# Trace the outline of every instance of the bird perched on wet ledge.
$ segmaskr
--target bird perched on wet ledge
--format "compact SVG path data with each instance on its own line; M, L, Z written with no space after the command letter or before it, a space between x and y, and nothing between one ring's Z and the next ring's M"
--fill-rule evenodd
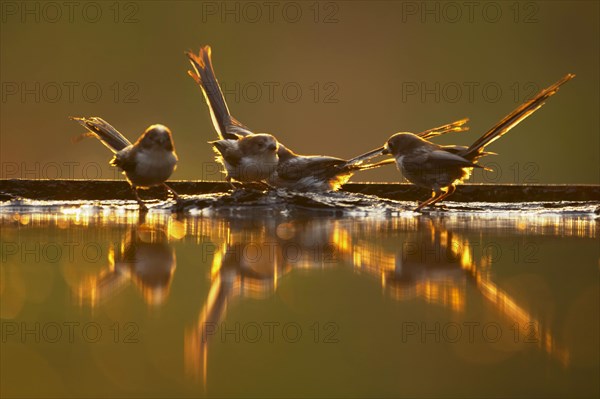
M171 131L164 125L156 124L148 127L135 143L132 143L112 126L100 117L69 117L89 130L73 139L77 142L86 137L95 137L115 154L110 164L120 169L130 184L141 211L147 211L147 208L137 193L138 188L146 189L155 186L161 186L173 194L175 200L179 200L178 194L165 183L174 171L178 160L175 150Z
M279 142L277 146L277 161L273 163L274 159L271 153L265 153L265 148L257 145L244 145L245 140L259 141L258 136L269 136L276 140L272 135L254 133L231 115L214 71L212 63L210 46L203 46L197 55L189 51L186 54L193 68L188 73L196 82L202 90L210 112L214 127L220 140L212 142L222 156L217 159L225 166L228 182L232 179L244 182L265 180L272 187L315 192L337 190L342 184L346 183L355 172L379 167L393 162L393 160L385 160L377 163L365 164L369 159L380 154L380 152L372 151L347 160L335 157L315 155L299 155ZM464 119L459 121L422 132L428 138L453 131L464 131L469 129L465 125L468 120ZM261 163L266 166L260 168Z
M256 134L245 127L231 115L213 70L210 56L211 50L209 46L201 48L198 56L190 52L186 53L193 67L188 73L199 85L204 95L210 111L214 127L220 139L210 142L218 154L217 161L223 165L227 174L226 178L229 183L233 180L244 183L265 181L276 168L278 163L278 153L280 145L274 136L266 133L260 133Z
M574 78L575 74L568 74L549 87L543 90L530 100L520 106L509 114L490 129L469 147L452 145L448 146L438 145L411 133L398 133L392 136L381 149L381 154L392 154L399 168L408 181L418 186L432 190L432 197L418 205L416 211L440 201L452 194L458 184L469 178L474 167L482 168L477 163L478 159L491 153L485 152L485 147L492 143L510 130L541 107L547 99L556 93L561 85Z
M214 148L218 154L217 159L225 168L227 174L226 178L229 183L233 180L244 183L249 182L261 182L268 178L278 166L278 154L279 144L273 135L267 134L250 134L252 135L241 136L235 139L223 139L209 142Z

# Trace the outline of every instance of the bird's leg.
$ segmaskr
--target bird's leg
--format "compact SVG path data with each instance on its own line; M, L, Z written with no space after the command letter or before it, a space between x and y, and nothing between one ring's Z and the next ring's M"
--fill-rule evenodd
M433 202L435 202L436 197L439 196L439 193L435 191L433 191L431 197L417 206L417 207L415 210L415 212L427 206Z
M141 212L147 212L148 210L147 206L145 205L143 201L139 196L137 191L137 187L132 185L132 190L135 198L139 205L139 208Z
M235 190L238 188L233 184L232 179L229 175L228 177L227 175L226 180L232 188L234 190Z
M169 186L165 183L162 183L162 185L165 189L166 191L171 193L173 196L176 202L180 200L180 196Z
M451 186L448 186L446 191L440 196L430 203L429 205L433 205L438 202L444 199L449 196L455 192L456 188L454 185L449 185Z

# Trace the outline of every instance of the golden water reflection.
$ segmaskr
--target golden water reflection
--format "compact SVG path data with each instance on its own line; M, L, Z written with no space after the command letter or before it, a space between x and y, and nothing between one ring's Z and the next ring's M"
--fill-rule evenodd
M81 276L76 284L70 283L77 306L95 308L111 297L118 296L123 287L132 284L151 309L159 307L168 300L176 270L175 242L198 244L209 242L213 244L209 272L210 288L194 322L185 327L183 346L184 369L189 376L207 386L209 381L211 339L206 336L206 325L217 325L227 318L228 307L240 300L270 298L292 270L309 270L348 266L358 274L380 284L383 294L394 301L423 301L431 306L442 307L460 317L472 303L483 302L510 325L537 327L527 330L527 338L565 368L570 365L570 351L545 321L536 314L533 304L516 297L495 281L493 251L476 250L473 239L483 231L494 232L510 230L512 235L597 238L597 227L594 219L519 218L495 220L453 217L432 219L427 217L343 219L328 218L294 219L282 216L263 218L183 218L168 214L150 213L141 221L135 212L113 212L89 213L69 209L58 213L1 214L4 237L19 229L56 227L60 229L117 226L126 228L119 243L110 243L105 261L96 272ZM478 296L468 295L473 290ZM111 233L107 230L107 242Z
M98 302L114 295L131 281L140 291L147 304L154 305L159 305L168 297L172 279L176 266L176 258L174 249L168 244L166 233L163 229L157 229L147 224L142 224L129 230L118 245L110 245L106 267L97 275L87 279L78 286L77 295L81 305L86 304L96 306Z

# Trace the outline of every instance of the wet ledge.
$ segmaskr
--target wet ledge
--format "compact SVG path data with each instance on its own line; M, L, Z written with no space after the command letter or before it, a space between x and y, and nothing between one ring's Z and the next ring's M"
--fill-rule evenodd
M22 198L37 200L124 200L133 198L128 183L120 180L45 180L1 179L0 184L0 201ZM470 201L493 202L568 201L600 201L600 185L571 185L557 184L553 185L533 184L525 185L466 184L458 186L452 201L463 202ZM342 191L372 195L402 201L421 200L428 197L429 191L408 184L396 183L351 183L343 186ZM180 194L193 195L227 192L231 188L226 182L194 181L172 181L168 184ZM153 189L140 192L144 198L164 198L167 194L160 188Z

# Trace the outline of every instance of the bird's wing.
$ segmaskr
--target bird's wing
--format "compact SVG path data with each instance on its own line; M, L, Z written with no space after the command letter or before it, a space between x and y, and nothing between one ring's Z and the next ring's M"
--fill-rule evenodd
M456 166L457 167L481 167L473 163L460 156L444 150L435 150L437 151L432 151L427 154L425 159L428 166L433 169Z
M468 150L468 146L456 145L446 145L442 146L443 150L447 151L454 154L459 155L463 154ZM488 151L483 151L485 152L481 152L477 158L484 156L491 155L497 155L497 153Z
M209 142L220 154L225 161L230 165L234 167L239 166L242 158L242 155L238 147L237 140L218 140L216 141Z
M305 177L313 176L317 179L326 179L335 176L339 171L337 167L346 163L346 161L335 157L319 156L297 156L285 162L280 162L277 169L277 176L281 179L293 182Z
M468 149L468 147L467 146L457 145L443 145L445 146L440 146L442 147L444 151L450 152L450 153L458 155Z
M110 164L119 168L126 172L131 172L135 170L136 164L136 147L130 146L116 153L112 160L111 159Z

